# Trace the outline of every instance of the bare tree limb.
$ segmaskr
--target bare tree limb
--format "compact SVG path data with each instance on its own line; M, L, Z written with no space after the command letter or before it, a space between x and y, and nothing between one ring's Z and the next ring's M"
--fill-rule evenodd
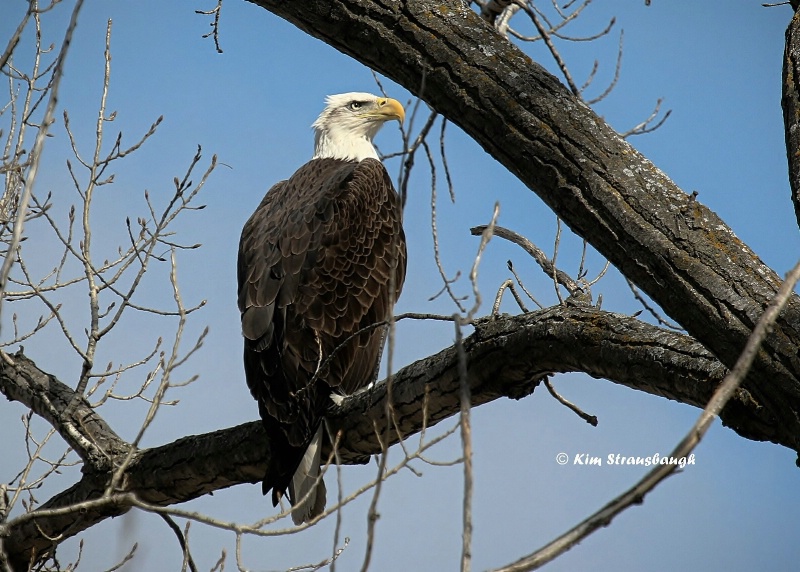
M800 157L796 152L800 147L800 13L796 11L786 32L786 42L783 63L782 96L781 100L783 111L790 185L792 193L792 199L798 224L800 226Z
M494 30L461 0L302 0L250 0L408 88L457 125L529 187L576 233L584 238L729 368L735 363L760 315L781 286L781 278L752 252L715 213L683 191L552 76ZM793 425L800 419L800 354L800 298L794 294L767 337L743 387L760 406ZM425 93L417 93L424 74Z
M546 372L581 371L643 391L701 407L708 401L727 370L698 343L687 336L643 323L629 317L580 307L556 307L524 315L479 321L473 334L463 340L472 407L503 397L518 399L530 394ZM164 506L186 501L236 484L261 482L266 465L268 443L260 423L252 422L241 426L185 438L163 446L136 452L120 482L120 493L129 494L143 502ZM388 442L380 443L374 423L385 424L387 389L384 383L349 398L330 414L330 433L344 435L337 454L343 464L365 463L383 448L454 415L461 411L461 388L457 347L453 346L400 370L393 379L391 399L395 430L379 436ZM32 554L41 554L54 544L51 538L65 539L106 518L127 512L131 504L108 502L94 504L80 512L62 511L47 517L43 511L72 506L102 497L111 473L89 471L78 483L46 502L39 511L0 525L0 537L13 561L28 561ZM773 412L755 404L742 388L720 414L723 422L748 438L773 441L796 450L798 428L777 423ZM0 364L0 389L11 399L19 399L32 408L33 391L10 393L8 389L20 377L6 361ZM42 391L72 390L41 371L51 381ZM14 358L18 363L26 359L18 354ZM332 453L326 448L323 458Z
M532 243L530 240L519 234L506 228L497 226L494 230L494 234L501 238L508 240L518 245L526 251L537 263L545 273L546 275L554 277L556 281L567 289L572 296L579 296L583 294L583 290L576 281L571 278L567 273L555 267L553 263L542 250ZM469 229L472 235L478 236L486 229L485 225L481 225Z
M608 525L622 511L632 506L641 504L645 496L666 478L674 474L700 442L716 418L744 380L769 329L785 305L800 277L800 262L789 273L786 281L763 314L735 365L716 390L701 414L688 433L667 457L677 462L660 463L631 488L585 520L550 543L537 551L493 572L526 572L535 570L554 559L600 528Z
M2 378L0 382L0 391L11 401L19 401L32 411L50 423L87 464L87 468L100 471L108 470L111 465L111 459L128 452L129 446L106 423L83 397L76 398L74 390L52 376L41 371L21 351L13 356L0 351L0 359L2 370ZM75 409L66 415L71 400L75 400Z
M49 98L45 113L40 125L30 154L32 161L25 176L25 181L22 193L17 206L17 213L6 256L0 269L0 309L1 311L3 298L1 295L5 290L11 267L16 257L16 252L22 237L22 231L38 170L39 162L45 139L52 124L58 98L59 85L63 74L66 59L79 14L83 4L83 0L77 0L72 12L69 24L53 70L52 84L49 91Z

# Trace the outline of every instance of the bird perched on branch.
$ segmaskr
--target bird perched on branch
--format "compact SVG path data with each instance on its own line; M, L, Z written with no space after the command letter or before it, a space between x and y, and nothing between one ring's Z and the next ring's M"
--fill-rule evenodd
M357 392L375 379L389 319L405 278L406 254L401 202L371 140L387 120L404 120L404 109L398 101L365 93L347 93L327 97L325 109L314 123L315 145L314 157L286 180L274 184L245 225L240 240L238 259L238 300L244 338L244 366L248 386L257 403L270 444L268 466L263 481L263 494L272 491L273 506L288 492L294 523L308 522L325 510L325 485L320 476L320 453L324 432L323 418L334 398Z

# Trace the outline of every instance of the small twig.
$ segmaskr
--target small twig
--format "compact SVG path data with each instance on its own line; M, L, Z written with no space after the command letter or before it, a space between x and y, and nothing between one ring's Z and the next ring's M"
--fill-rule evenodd
M451 285L461 276L458 272L454 278L448 278L444 269L442 262L439 244L439 237L437 221L437 197L435 167L427 145L423 139L422 143L427 151L431 169L431 230L433 239L434 257L436 265L443 282L443 291L446 291L460 312L465 313L466 311L460 300L451 289Z
M380 515L377 511L377 505L383 482L386 477L386 467L388 456L388 450L379 435L379 439L382 444L382 451L378 465L378 473L375 481L375 489L367 513L367 524L366 545L364 558L360 572L367 572L369 567L372 556L375 538L375 526ZM389 400L387 400L387 408L389 405ZM376 434L379 433L376 426Z
M589 42L597 40L609 34L616 23L616 18L612 17L606 27L599 32L588 36L571 36L558 32L558 30L563 24L556 27L551 31L552 35L560 39L573 42ZM565 22L575 19L585 7L589 4L591 0L588 0L579 8L568 17L565 18Z
M13 34L0 58L0 70L5 66L12 54L18 43L30 17L33 11L34 4L30 2L27 10L22 20Z
M572 403L556 392L548 377L543 377L545 386L553 397L563 405L571 410L591 425L596 427L598 424L597 416L588 414L581 410L579 407Z
M339 547L340 537L342 525L342 512L341 507L344 494L344 489L342 481L342 465L339 453L338 446L339 441L342 435L341 431L334 436L331 431L327 419L324 419L325 427L329 442L333 443L332 451L334 458L336 468L337 482L337 487L336 520L333 538L333 549L330 564L330 572L335 572L336 566L336 559L341 552L349 543L349 537L345 537L344 541L344 545L340 551Z
M455 203L455 191L450 172L447 158L445 150L445 132L447 121L444 117L442 120L441 126L439 143L440 157L443 167L450 197L452 203Z
M557 216L556 219L557 226L554 244L552 263L552 271L551 275L554 285L554 289L559 301L559 304L563 305L564 303L559 286L559 282L557 274L557 268L556 264L558 255L560 249L561 231L562 233L561 218Z
M473 291L474 301L472 308L467 313L466 318L466 322L471 322L474 316L477 312L482 302L481 296L478 286L478 270L483 253L494 233L496 226L496 222L499 215L500 205L497 201L494 206L492 216L489 224L482 227L482 231L479 233L481 237L480 243L469 276Z
M458 372L460 380L460 389L459 393L460 411L459 424L462 444L464 471L464 486L462 508L462 537L461 572L469 572L471 565L472 523L473 473L473 466L472 462L473 454L470 417L471 405L471 394L469 385L466 353L463 346L462 322L460 316L454 314L455 326L455 342L458 358Z
M591 287L599 281L607 272L610 267L610 261L606 260L603 268L594 279L588 281L584 279L584 283L589 287Z
M650 125L660 113L660 109L663 99L659 98L656 103L654 110L647 119L620 135L622 138L626 138L635 135L650 133L661 127L671 114L671 110L667 110L662 118L654 125Z
M415 153L423 143L438 116L438 112L432 111L416 138L413 144L409 145L404 141L404 152L405 158L403 161L398 183L399 194L401 198L401 204L405 207L408 195L408 183L410 179L410 175L414 165ZM410 134L403 133L404 138L408 138Z
M529 291L524 284L515 269L511 260L507 260L507 267L514 277L522 290L528 297L532 301L541 309L545 307L529 292Z
M503 294L506 289L510 289L514 298L521 310L525 313L529 311L522 301L515 288L513 280L507 279L500 287L496 296L491 315L494 316L498 316Z
M678 331L685 331L681 326L670 321L663 317L652 307L648 303L642 296L634 283L626 277L626 281L634 296L642 305L657 321L660 325Z
M197 572L197 569L189 550L188 544L186 539L188 535L189 522L186 523L186 533L184 533L170 515L161 513L159 515L167 524L177 538L182 551L184 563L187 564L192 572Z
M544 27L540 21L535 11L526 3L522 9L528 14L531 20L544 41L562 73L571 91L576 97L581 98L580 91L575 84L570 72L553 42L548 31Z
M122 569L126 564L134 558L136 550L138 549L138 543L134 543L132 547L118 563L110 568L105 570L105 572L115 572ZM75 571L78 567L78 562L76 561L71 569ZM80 551L82 553L82 542L81 540ZM80 552L77 560L80 561Z
M100 338L99 291L95 281L96 275L92 260L92 230L90 222L90 216L93 196L97 186L97 181L100 176L100 158L104 137L104 124L111 119L106 117L105 110L109 91L111 67L111 43L112 21L108 19L105 40L103 81L96 128L95 146L92 163L89 167L89 178L83 198L82 221L83 238L80 242L80 255L79 259L82 263L87 283L89 303L89 325L87 333L88 339L80 375L76 388L76 396L83 396L88 382L88 377L94 364L94 358L98 342Z
M227 553L224 547L221 551L221 555L219 559L211 569L210 572L222 572L224 569L224 565L227 558Z
M565 272L556 268L551 260L545 255L543 251L534 245L531 241L515 232L500 226L495 226L494 230L494 234L501 238L511 241L521 247L529 254L530 254L548 276L555 276L557 282L563 286L574 296L583 294L583 290L575 280L574 280ZM480 235L486 228L486 226L478 226L470 229L471 234L476 235Z
M208 15L214 15L214 20L210 24L212 31L201 36L204 38L213 37L217 53L224 53L220 46L219 39L219 24L223 0L217 0L217 4L215 8L207 11L195 10L195 14Z
M533 7L549 28L548 33L552 36L572 42L588 42L596 40L608 34L615 24L615 18L612 18L604 30L588 36L569 36L559 31L579 17L585 8L591 4L592 0L585 0L572 12L568 14L564 11L571 7L575 0L567 1L563 7L559 6L558 0L551 0L551 4L562 20L556 24L551 23L542 10L538 9L535 5ZM509 7L498 20L497 29L505 36L503 28L508 28L507 21L527 0L518 0L516 4ZM523 41L534 42L541 40L542 36L526 36L510 29L513 36Z
M588 106L594 105L607 97L616 86L619 80L621 68L623 49L623 45L624 31L621 31L619 41L617 59L616 61L614 75L610 83L602 93L593 99L587 101ZM589 85L590 82L587 82L582 90Z
M335 570L336 559L342 554L349 544L350 540L347 536L344 540L344 544L340 547L337 545L333 554L319 562L312 564L296 566L287 569L286 572L296 572L307 571L312 572L323 569L329 565L331 572Z

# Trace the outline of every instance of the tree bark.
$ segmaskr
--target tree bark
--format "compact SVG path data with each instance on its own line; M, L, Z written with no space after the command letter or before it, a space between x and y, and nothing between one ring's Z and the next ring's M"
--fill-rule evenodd
M711 210L684 192L539 65L497 33L461 0L250 0L403 85L455 123L544 200L576 233L580 234L728 367L733 365L760 315L782 282ZM800 448L800 298L794 295L766 341L743 387L759 406L775 414L769 425L789 424L796 435L792 449Z
M42 371L20 351L12 357L0 351L0 367L2 372L0 390L9 400L22 402L33 412L49 422L59 433L65 441L81 458L87 466L87 470L102 471L107 470L130 450L130 445L120 438L97 412L91 406L83 396L77 396L72 388L62 383L53 376Z
M795 13L786 31L786 41L784 54L782 84L782 104L786 141L791 197L794 207L797 220L800 226L800 13Z
M600 311L593 308L557 307L518 316L482 320L464 342L473 407L504 397L519 399L532 393L543 376L551 372L580 371L656 395L702 407L726 373L726 368L690 336L661 329L627 316ZM133 495L140 500L160 507L181 503L232 485L261 482L270 447L259 421L250 423L202 435L189 436L159 447L136 452L116 493ZM340 433L339 457L344 464L362 463L389 446L458 413L460 385L456 347L451 347L399 370L391 382L392 431L376 433L376 427L385 428L389 384L383 383L348 399L329 414L329 424L333 434ZM33 517L12 519L0 528L4 548L19 570L62 541L108 518L128 511L132 504L123 496L101 502L112 468L87 471L79 482L46 502ZM25 356L18 354L0 363L0 389L10 400L20 399L28 409L43 400L61 404L56 416L81 428L67 409L71 389L39 369ZM745 391L724 409L722 421L744 436L793 447L795 437L787 426L769 424L775 413L757 406ZM95 414L95 422L85 436L114 446L108 457L120 460L113 451L123 451L110 428ZM79 506L62 514L47 514L47 510ZM48 384L24 383L24 379L48 378ZM93 428L103 426L108 435ZM322 456L331 454L329 445Z

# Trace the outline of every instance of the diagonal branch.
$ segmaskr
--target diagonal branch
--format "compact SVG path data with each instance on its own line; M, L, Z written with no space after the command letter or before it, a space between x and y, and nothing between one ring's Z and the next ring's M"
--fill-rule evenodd
M700 442L724 407L734 396L745 377L770 327L785 305L800 276L800 262L789 273L786 281L757 324L736 364L720 384L697 420L688 433L669 454L668 458L685 461ZM576 545L596 530L609 525L612 520L624 510L634 505L642 504L646 495L665 479L678 471L678 467L683 467L680 462L660 464L649 472L635 485L591 516L544 547L494 572L525 572L536 570Z
M793 17L786 32L786 41L783 64L782 95L782 103L790 185L792 193L792 199L798 224L800 226L800 157L797 152L800 147L800 12L796 12Z
M583 294L582 287L565 272L555 267L552 261L548 258L546 254L529 240L515 232L503 227L495 227L494 234L518 245L534 258L546 275L554 277L558 284L563 285L570 293L570 295L577 297ZM483 224L470 229L471 235L480 235L486 227Z
M698 343L688 336L652 326L627 316L578 307L557 307L514 317L504 316L477 322L474 333L462 341L468 368L468 383L473 407L504 397L519 399L532 393L546 372L580 371L643 391L701 407L705 405L727 370ZM237 484L261 482L269 446L260 423L254 422L206 434L186 437L160 447L137 452L120 482L120 493L131 493L137 500L161 506L176 504ZM388 436L388 443L380 443L373 427L385 421L387 395L385 383L351 397L329 414L331 435L341 431L342 439L338 452L341 464L363 464L384 447L459 413L461 392L457 348L453 346L402 369L395 376L392 389L392 408L396 430ZM40 510L0 526L0 537L13 561L28 561L33 554L42 554L58 542L110 517L125 513L132 504L118 500L97 503L104 493L110 472L89 471L78 483L47 501ZM722 421L745 437L776 442L797 450L800 428L775 422L774 412L757 407L745 391L740 391L722 412ZM9 394L7 387L16 381L15 372L5 361L0 369L0 386L7 395L33 408L26 393ZM74 510L52 511L92 500L79 514ZM52 376L39 372L49 378L54 392L61 387Z
M54 377L38 369L35 364L20 351L12 356L0 350L0 391L8 400L21 402L29 409L47 421L60 433L62 437L92 470L101 471L108 470L112 464L112 459L127 452L129 445L115 433L82 396L76 398L74 390ZM68 411L69 405L74 399L75 403L73 411Z
M752 252L715 213L683 191L552 76L494 30L461 0L251 0L346 54L352 56L420 96L450 121L454 122L533 191L576 233L584 238L664 309L668 314L730 368L734 364L764 308L780 288L781 278ZM800 387L800 297L793 295L765 342L743 387L761 406L793 424L800 416L797 403ZM424 74L425 93L417 93Z

